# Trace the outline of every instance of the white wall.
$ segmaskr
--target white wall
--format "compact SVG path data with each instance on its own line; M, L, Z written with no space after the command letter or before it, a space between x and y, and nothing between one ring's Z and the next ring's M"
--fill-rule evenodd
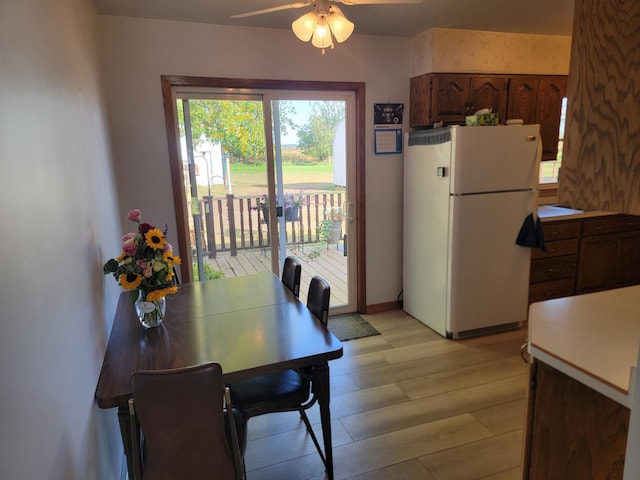
M291 31L101 16L100 21L105 75L119 194L124 209L140 208L150 222L168 222L170 243L177 246L174 206L172 197L160 81L160 75L184 75L247 78L366 82L366 192L367 304L375 304L395 301L402 287L402 155L377 156L372 153L373 103L405 103L406 110L404 118L408 119L409 81L409 39L355 35L322 56L319 50L296 39ZM148 179L147 187L141 184L142 177Z
M105 480L119 478L122 454L114 412L97 409L94 394L115 306L118 287L102 275L102 261L119 252L119 222L106 136L97 60L96 14L90 0L1 0L0 5L0 129L0 200L2 273L0 277L0 405L3 413L0 423L0 479Z

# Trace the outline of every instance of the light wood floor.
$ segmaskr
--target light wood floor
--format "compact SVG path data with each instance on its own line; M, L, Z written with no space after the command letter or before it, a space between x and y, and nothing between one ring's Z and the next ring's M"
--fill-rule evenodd
M363 316L383 335L344 342L344 357L330 363L331 379L331 408L336 479L367 480L400 479L455 480L519 480L525 407L527 368L520 357L519 350L526 337L526 329L463 340L446 340L400 310ZM260 416L250 419L246 457L247 480L280 480L325 479L323 465L296 412ZM318 409L315 405L308 412L320 436Z
M326 279L331 285L331 300L330 308L348 304L347 258L344 254L342 242L340 245L293 245L287 249L287 255L297 256L302 262L303 266L300 291L300 300L306 304L306 295L310 280L314 275L319 275ZM267 249L249 249L238 251L238 255L232 257L229 252L222 252L214 259L204 258L214 269L224 273L226 278L244 276L271 271L271 258Z

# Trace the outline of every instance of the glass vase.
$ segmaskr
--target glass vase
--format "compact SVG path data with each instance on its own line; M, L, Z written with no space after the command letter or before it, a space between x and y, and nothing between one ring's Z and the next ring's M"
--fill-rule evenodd
M145 296L147 295L141 290L139 290L139 294L135 304L136 313L141 324L146 329L160 326L163 322L165 314L166 302L164 297L158 300L152 302L146 301Z

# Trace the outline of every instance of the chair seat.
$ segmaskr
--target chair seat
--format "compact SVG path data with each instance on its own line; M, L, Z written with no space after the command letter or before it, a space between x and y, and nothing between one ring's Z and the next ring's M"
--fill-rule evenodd
M310 381L294 370L285 370L251 378L240 382L234 383L231 390L232 400L235 407L243 412L246 417L250 417L274 411L274 405L278 405L276 411L297 410L307 401L310 395Z

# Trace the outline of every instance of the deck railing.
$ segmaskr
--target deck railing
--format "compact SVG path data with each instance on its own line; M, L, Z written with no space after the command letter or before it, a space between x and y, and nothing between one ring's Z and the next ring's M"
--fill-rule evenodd
M238 250L257 248L266 248L270 243L271 235L267 209L261 203L262 198L254 196L245 197L229 194L224 197L205 196L198 200L202 235L201 241L203 252L210 258L215 258L219 252L229 252L233 256L237 255ZM311 193L302 195L305 204L298 206L297 216L291 214L290 209L284 212L286 229L285 231L287 245L299 244L319 243L318 228L321 221L327 218L326 211L332 207L342 207L343 193L336 193ZM195 234L192 228L190 241L195 245Z

